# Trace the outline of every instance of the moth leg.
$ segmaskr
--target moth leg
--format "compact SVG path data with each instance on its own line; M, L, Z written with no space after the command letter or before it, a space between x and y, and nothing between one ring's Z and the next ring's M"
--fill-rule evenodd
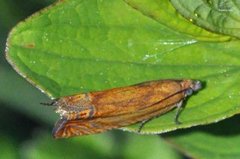
M178 120L179 114L180 116L181 111L183 108L183 100L181 101L180 102L176 104L177 110L175 117L175 119L174 120L177 125L181 124L182 123ZM152 120L153 119L158 117L160 116L156 116L154 117L153 117L149 119L142 121L140 126L139 127L137 132L140 133L145 124Z
M174 122L178 125L182 123L178 120L178 119L181 112L183 108L183 100L181 101L180 102L176 104L177 110L174 120Z
M139 127L137 132L140 133L145 124L152 120L153 119L157 117L155 117L142 121L140 126Z

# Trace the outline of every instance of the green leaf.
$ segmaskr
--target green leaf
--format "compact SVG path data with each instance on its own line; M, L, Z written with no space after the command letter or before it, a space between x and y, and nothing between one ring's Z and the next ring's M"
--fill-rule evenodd
M203 27L208 30L210 30L214 32L222 33L228 35L234 36L239 38L240 36L240 9L239 11L240 6L240 2L238 1L233 1L213 0L209 1L203 0L196 0L192 1L186 0L170 0L173 5L179 12L181 14L185 17L191 21L192 21L198 25Z
M239 124L240 116L236 116L236 117L220 122L216 124L212 124L207 126L198 127L171 133L164 135L165 138L179 150L192 158L213 159L218 159L222 158L225 159L232 159L239 158L240 154L239 148L240 142L240 131Z
M54 114L51 108L44 107L39 104L40 102L44 102L48 100L47 96L28 83L25 79L21 78L9 65L4 58L4 54L1 54L3 58L0 58L0 97L1 105L4 109L5 105L13 110L17 111L32 117L39 121L39 119L46 122L50 123L54 123L58 116ZM0 39L0 52L3 53L5 48L5 43L9 29L13 27L19 20L33 12L32 10L36 10L36 7L41 7L40 2L43 3L43 0L35 0L31 3L29 3L29 0L18 1L0 0L0 20L1 18L0 31L1 34Z
M174 111L148 122L142 130L142 133L159 133L201 124L205 124L215 122L226 118L240 112L240 91L239 84L240 42L236 40L223 41L217 42L211 38L200 41L189 35L172 28L170 28L147 16L120 0L110 1L93 0L89 1L75 0L66 0L61 2L38 13L29 18L15 27L10 34L8 39L7 56L8 60L19 73L28 80L51 96L56 97L73 94L81 92L100 90L139 83L144 81L160 79L197 79L205 83L205 87L197 94L189 98L187 102L186 107L179 117L182 124L176 125L173 120L175 115ZM124 129L132 131L138 130L138 124ZM184 20L183 25L187 25ZM189 22L189 26L194 25ZM181 26L180 20L178 25Z
M194 38L195 39L199 40L216 41L225 41L231 38L231 37L221 35L210 32L202 28L195 25L191 25L192 22L184 18L181 15L180 16L176 10L169 1L170 0L123 0L125 1L131 6L135 9L136 9L145 15L151 18L172 29L182 33L188 34Z

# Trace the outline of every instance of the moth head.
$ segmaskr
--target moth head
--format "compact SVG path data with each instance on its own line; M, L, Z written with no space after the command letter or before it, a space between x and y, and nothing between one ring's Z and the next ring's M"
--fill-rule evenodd
M54 100L48 105L56 106L56 113L58 113L61 117L70 118L75 118L79 113L84 111L85 110L92 109L88 107L91 107L90 100L90 99L87 94L77 94L79 95L65 96Z
M182 84L182 86L185 91L185 95L188 96L193 94L193 92L197 92L198 90L202 89L202 85L200 81L196 80L184 80Z
M61 117L62 116L63 116L68 112L63 108L68 106L65 104L67 104L65 98L55 98L57 99L53 99L51 102L47 103L40 103L47 106L51 106L55 107L56 114L57 113L59 113Z
M190 87L193 91L197 91L201 89L202 89L202 85L200 81L196 80L191 82L193 83L190 85Z

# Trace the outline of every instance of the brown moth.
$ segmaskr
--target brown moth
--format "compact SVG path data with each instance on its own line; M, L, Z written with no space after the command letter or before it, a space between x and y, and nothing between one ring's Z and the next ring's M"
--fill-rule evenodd
M139 122L143 123L139 130L142 128L143 124L151 119L167 112L176 107L181 107L184 99L195 91L201 90L201 85L200 81L188 80L159 80L155 81L151 81L138 84L132 86L110 89L108 90L85 93L69 96L62 97L53 101L50 105L57 106L56 112L59 113L61 118L57 122L53 130L53 136L56 138L65 138L98 133L117 128L130 125ZM177 111L176 118L177 123L177 118L179 111Z

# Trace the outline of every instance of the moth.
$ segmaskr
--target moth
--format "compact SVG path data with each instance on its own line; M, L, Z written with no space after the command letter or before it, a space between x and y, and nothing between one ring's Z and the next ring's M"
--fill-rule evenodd
M53 138L64 138L99 133L109 130L126 126L140 122L143 122L139 130L139 131L146 122L173 109L178 106L178 110L175 119L176 123L178 123L177 118L184 100L194 92L202 88L200 81L194 80L157 80L155 81L150 81L130 86L100 91L85 93L62 97L54 100L50 103L48 105L56 106L56 113L60 113L60 119L57 121L53 130Z

